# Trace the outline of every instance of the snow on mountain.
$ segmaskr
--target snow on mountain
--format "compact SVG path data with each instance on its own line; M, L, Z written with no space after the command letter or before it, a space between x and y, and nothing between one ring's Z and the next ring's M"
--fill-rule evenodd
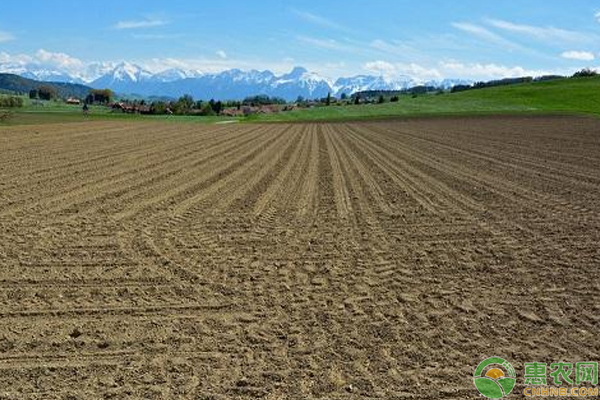
M203 75L200 71L186 71L182 69L176 68L172 68L154 74L150 79L154 81L161 82L171 82L183 79L190 78L195 78L199 77Z
M274 78L270 85L271 91L274 95L290 100L294 100L299 96L306 98L314 98L325 97L328 93L332 92L331 83L326 79L301 67L295 67L291 72Z
M401 90L416 86L421 83L407 76L403 76L393 79L386 78L381 76L359 75L354 77L344 78L340 78L333 84L333 93L337 96L344 94L350 95L355 92L371 90Z
M459 84L471 84L470 80L446 79L439 81L422 82L407 76L389 78L381 76L361 75L340 78L333 82L302 67L295 67L288 73L277 75L270 71L230 69L219 73L204 73L197 71L173 68L153 73L138 65L129 62L113 63L89 63L83 70L75 72L48 68L34 62L0 62L0 72L12 73L38 80L78 83L84 83L97 88L109 88L118 93L148 96L154 95L176 97L187 93L198 99L237 99L260 94L281 97L287 100L294 100L299 96L309 99L326 97L328 93L338 97L344 94L350 95L358 91L375 90L400 90L424 84L447 89Z
M101 62L97 63L92 63L88 65L82 72L80 76L81 80L87 83L91 82L97 79L113 70L117 64L109 62Z
M153 74L150 72L145 70L141 67L137 65L126 62L122 62L114 67L114 69L98 79L109 80L116 82L140 82L152 78Z
M462 79L442 79L444 80L439 80L431 81L427 82L426 85L435 87L447 90L450 89L455 86L462 85L472 85L474 81Z
M83 68L60 68L31 57L27 58L23 57L15 60L0 62L0 72L17 74L27 78L44 81L48 81L72 83L88 83L112 70L116 65L113 63L93 63L89 64Z
M16 74L26 78L45 81L63 82L72 83L82 83L81 79L62 71L46 68L43 66L32 63L0 63L0 72Z
M31 79L43 81L59 82L74 83L82 83L81 80L68 74L53 70L37 69L28 71L18 75Z
M151 81L153 74L139 66L128 62L123 62L116 65L112 70L89 83L91 87L105 88L109 88L116 92L125 93L137 93L136 89L141 82Z

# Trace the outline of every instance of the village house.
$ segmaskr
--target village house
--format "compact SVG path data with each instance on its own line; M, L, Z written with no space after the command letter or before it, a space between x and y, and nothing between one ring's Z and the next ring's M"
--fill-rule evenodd
M70 97L66 99L66 103L68 104L75 105L79 105L81 104L81 100L77 98L74 97Z

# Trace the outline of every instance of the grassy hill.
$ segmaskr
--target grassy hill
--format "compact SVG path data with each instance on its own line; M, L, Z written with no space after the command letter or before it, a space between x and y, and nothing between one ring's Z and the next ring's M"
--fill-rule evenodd
M26 78L13 74L0 73L0 90L10 92L27 94L31 90L36 89L43 85L50 86L56 90L59 96L64 98L73 96L74 97L84 98L90 92L91 88L85 85L59 82L48 82L38 81Z
M262 121L323 121L420 116L518 113L575 113L600 115L600 76L588 78L573 78L470 90L456 93L446 93L439 95L425 95L414 98L407 96L401 96L399 102L395 103L353 105L343 106L317 107L310 109L301 109L284 113L253 116L251 120Z

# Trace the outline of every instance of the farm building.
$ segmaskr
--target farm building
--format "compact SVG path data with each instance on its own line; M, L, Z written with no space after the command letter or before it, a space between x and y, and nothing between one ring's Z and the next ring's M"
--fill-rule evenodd
M77 98L71 97L70 97L66 99L66 103L68 104L79 105L81 104L81 100Z

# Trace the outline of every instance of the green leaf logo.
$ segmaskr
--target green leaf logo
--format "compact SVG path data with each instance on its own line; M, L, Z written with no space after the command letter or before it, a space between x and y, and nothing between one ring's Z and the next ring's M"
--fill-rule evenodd
M474 383L479 392L486 397L493 399L499 399L511 393L516 383L516 376L515 371L511 364L499 357L491 357L480 363L476 369L474 375Z

